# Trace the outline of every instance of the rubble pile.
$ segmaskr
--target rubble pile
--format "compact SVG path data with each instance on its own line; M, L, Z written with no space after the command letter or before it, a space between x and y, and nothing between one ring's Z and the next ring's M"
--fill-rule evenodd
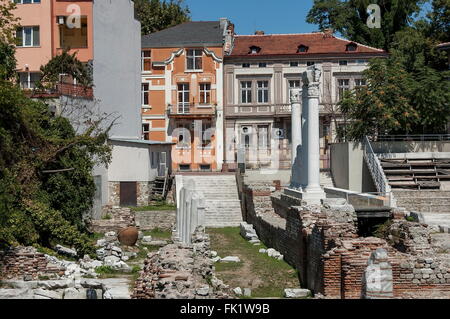
M205 234L203 228L199 227L192 237L192 245L172 244L163 247L157 252L153 252L149 254L139 278L136 283L132 299L225 299L230 298L227 292L228 286L214 276L214 268L209 243L209 236Z

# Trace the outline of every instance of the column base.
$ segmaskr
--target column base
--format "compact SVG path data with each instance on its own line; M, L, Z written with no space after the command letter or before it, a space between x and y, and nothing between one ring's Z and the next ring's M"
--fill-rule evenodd
M285 194L291 196L295 197L302 200L307 205L319 205L323 202L321 201L326 198L326 195L322 188L316 189L309 189L311 190L306 189L302 190L290 188L286 188L284 191Z

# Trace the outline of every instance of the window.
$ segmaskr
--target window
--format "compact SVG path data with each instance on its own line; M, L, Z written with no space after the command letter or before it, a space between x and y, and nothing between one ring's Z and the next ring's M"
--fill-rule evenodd
M176 133L174 133L177 137L177 146L178 148L182 148L189 149L193 140L193 136L190 129L190 124L185 123L183 124L179 124L177 128L173 131Z
M244 68L250 68L250 63L243 63L242 66Z
M21 72L20 74L19 72L19 77L20 85L22 89L34 89L35 87L35 83L40 80L41 76L41 74L39 73Z
M151 71L151 50L141 51L141 70L144 71Z
M16 0L12 1L15 2L17 4L28 4L37 3L41 3L41 1L39 0Z
M261 149L268 149L269 147L269 125L258 125L258 148Z
M180 164L179 166L179 170L182 171L189 171L191 170L190 166L191 168L190 164Z
M149 106L149 83L142 83L141 88L141 102L142 106Z
M211 171L211 165L207 164L209 165L205 164L201 164L200 167L200 171Z
M346 46L346 51L350 51L350 52L358 50L357 49L357 44L353 43L351 43Z
M306 53L308 50L308 46L302 45L301 44L298 48L297 53Z
M200 104L208 105L211 104L211 84L209 83L201 83L200 86Z
M355 86L356 88L361 87L367 86L366 85L366 80L364 79L355 79Z
M202 148L209 147L211 146L211 141L213 133L211 127L212 129L211 123L207 122L202 122L202 144Z
M258 103L268 103L269 101L269 90L268 85L269 87L269 82L267 81L258 81L257 84L257 91Z
M301 87L301 81L299 80L289 80L288 83L288 103L290 103L290 98L292 89L299 88Z
M339 101L342 100L343 96L344 96L344 92L349 90L350 89L349 84L349 79L338 79L338 99Z
M59 24L60 38L60 48L67 49L84 48L88 48L88 38L87 34L88 28L87 17L83 16L81 19L81 28L75 28L77 27L70 28L66 23L62 24Z
M188 50L187 51L187 69L190 70L201 70L202 68L202 59L203 51L199 49L190 49Z
M250 81L245 81L241 82L241 103L252 103L252 82Z
M252 46L251 45L249 54L258 54L260 52L261 48L256 46Z
M144 140L150 140L150 123L143 123L142 126L142 135ZM153 151L152 153L152 162L153 160Z
M307 66L315 65L315 62L311 61L307 61Z
M267 63L263 62L261 62L260 64L259 62L259 67L262 68L263 68L267 67Z
M348 65L348 61L344 60L340 60L339 63L340 66L344 66Z
M36 47L40 46L40 31L39 26L30 26L28 27L19 27L17 30L16 34L18 42L18 46L21 47Z
M298 67L299 66L299 62L290 62L290 67Z
M181 84L178 84L178 113L181 114L188 114L189 112L189 99L190 97L189 84L185 83Z

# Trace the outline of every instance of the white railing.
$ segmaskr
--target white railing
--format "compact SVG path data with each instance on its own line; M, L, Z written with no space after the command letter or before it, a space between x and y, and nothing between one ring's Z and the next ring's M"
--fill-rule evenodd
M367 164L372 177L378 192L380 193L389 194L390 198L390 203L392 207L396 207L396 202L393 195L392 191L385 174L380 161L378 157L374 152L369 139L367 136L364 139L364 157Z

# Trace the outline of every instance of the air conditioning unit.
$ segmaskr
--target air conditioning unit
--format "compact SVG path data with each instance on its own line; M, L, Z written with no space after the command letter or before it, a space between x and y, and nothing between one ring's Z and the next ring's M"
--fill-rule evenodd
M66 22L66 17L64 16L58 16L57 19L57 24L62 25L64 25Z
M241 133L245 135L249 135L253 133L252 132L253 127L249 126L242 126L241 129Z
M285 137L285 130L281 129L274 129L273 134L274 138L277 139L284 139Z

